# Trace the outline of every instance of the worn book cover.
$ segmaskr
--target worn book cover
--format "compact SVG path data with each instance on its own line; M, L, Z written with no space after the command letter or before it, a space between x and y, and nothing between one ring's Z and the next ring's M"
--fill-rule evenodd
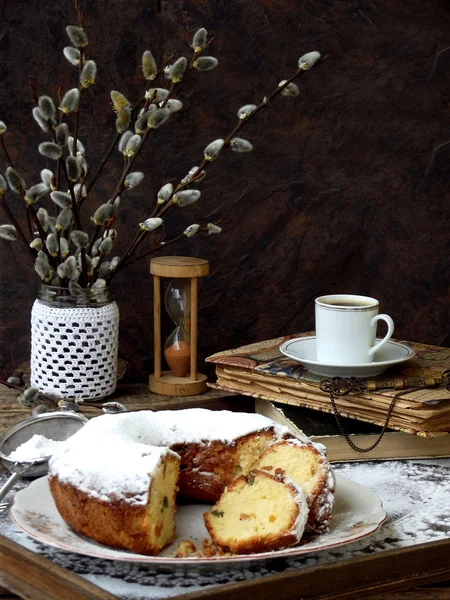
M329 396L319 388L322 378L309 372L299 363L282 355L278 349L284 341L297 337L311 335L313 331L260 342L215 354L207 358L207 362L216 363L217 383L208 384L212 387L267 400L304 407L326 412L333 412ZM372 378L379 388L374 391L364 390L358 394L350 394L336 398L339 415L383 426L393 397L398 391L391 386L396 378L423 378L428 377L441 378L443 372L450 368L450 349L412 342L401 341L411 346L415 353L414 357L408 361L390 369L381 375ZM396 402L389 423L389 428L426 437L434 437L440 433L450 431L450 391L444 384L410 392L406 389ZM389 386L383 387L385 381Z
M328 458L331 462L348 461L391 460L419 458L450 457L450 433L444 433L436 437L423 437L389 429L384 434L379 444L373 449L366 453L361 453L353 449L341 433L333 414L318 411L302 407L272 402L265 400L255 399L255 411L283 425L287 426L293 435L300 438L305 434L311 441L326 445ZM383 428L357 419L342 418L341 422L345 431L356 446L363 448L370 448L378 439Z

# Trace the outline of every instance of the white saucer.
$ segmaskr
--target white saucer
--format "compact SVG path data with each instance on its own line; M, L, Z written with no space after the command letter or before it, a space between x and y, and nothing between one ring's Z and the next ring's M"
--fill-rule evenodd
M374 362L351 365L327 364L318 361L316 355L316 340L315 336L309 336L289 340L283 343L280 347L280 352L290 358L299 362L311 372L317 375L328 377L358 377L362 378L375 376L380 374L392 366L402 363L412 358L415 353L409 346L397 342L389 341L379 350L374 354Z

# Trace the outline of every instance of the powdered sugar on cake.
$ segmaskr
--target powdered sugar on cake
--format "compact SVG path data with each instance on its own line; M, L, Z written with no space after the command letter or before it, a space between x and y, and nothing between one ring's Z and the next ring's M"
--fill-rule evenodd
M185 409L174 411L141 411L137 413L126 413L111 415L102 415L91 420L77 435L87 435L91 436L94 431L102 435L111 434L118 435L124 441L140 442L146 444L157 446L168 446L179 443L199 443L216 440L230 443L237 438L265 428L275 429L277 435L281 436L288 433L288 429L275 423L262 415L250 413L236 413L229 411L212 411L205 409Z
M230 443L237 438L265 428L273 428L280 437L289 431L262 415L247 413L234 413L230 411L211 411L204 409L186 409L177 411L144 411L111 415L106 414L92 419L63 445L63 449L55 454L49 462L49 473L57 475L60 481L65 482L94 497L104 500L125 500L130 503L146 504L150 478L161 457L170 450L166 446L183 443L206 443L219 439Z
M293 532L297 538L297 542L300 541L304 533L308 517L309 511L306 497L301 487L294 481L288 477L284 477L284 480L296 491L295 500L297 504L298 508L298 512L296 520L293 528Z
M175 454L166 448L159 448L137 443L132 444L123 442L115 438L105 436L99 445L94 444L86 445L81 435L79 439L72 439L64 450L55 454L49 461L49 473L57 473L59 479L75 486L82 492L106 502L119 501L126 501L131 504L146 504L150 480L161 458L170 453Z

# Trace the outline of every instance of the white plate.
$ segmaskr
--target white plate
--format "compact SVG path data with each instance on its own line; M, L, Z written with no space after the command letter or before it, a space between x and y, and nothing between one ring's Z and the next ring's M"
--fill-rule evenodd
M177 540L157 557L136 554L103 546L75 533L63 520L56 508L49 488L47 476L36 480L27 487L16 494L11 511L12 518L16 525L28 535L45 544L64 550L97 558L142 563L146 564L156 569L165 570L179 567L240 568L277 558L294 558L300 555L347 544L367 536L378 530L386 518L386 513L379 498L369 489L344 477L337 475L336 501L330 531L303 545L277 551L246 555L181 558L174 557L178 542L183 539L191 539L201 551L203 540L209 537L203 522L203 514L209 507L204 504L185 505L177 507Z
M414 356L414 351L408 346L397 342L389 341L379 350L375 353L373 362L350 365L329 364L323 363L317 360L316 351L316 336L309 336L288 340L280 346L280 352L290 358L299 362L311 372L315 374L327 377L372 377L380 374L392 366L405 362Z

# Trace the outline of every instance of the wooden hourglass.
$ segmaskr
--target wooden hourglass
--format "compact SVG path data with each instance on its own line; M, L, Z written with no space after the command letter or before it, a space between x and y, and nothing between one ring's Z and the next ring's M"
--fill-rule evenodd
M206 389L206 376L197 372L197 338L198 292L198 278L207 275L209 271L209 264L207 260L191 257L166 256L151 259L150 272L153 276L154 290L154 373L149 376L149 387L151 391L160 394L175 396L189 396L203 393ZM161 278L169 278L164 297L165 308L174 324L174 328L164 343L164 355L170 371L161 371Z

